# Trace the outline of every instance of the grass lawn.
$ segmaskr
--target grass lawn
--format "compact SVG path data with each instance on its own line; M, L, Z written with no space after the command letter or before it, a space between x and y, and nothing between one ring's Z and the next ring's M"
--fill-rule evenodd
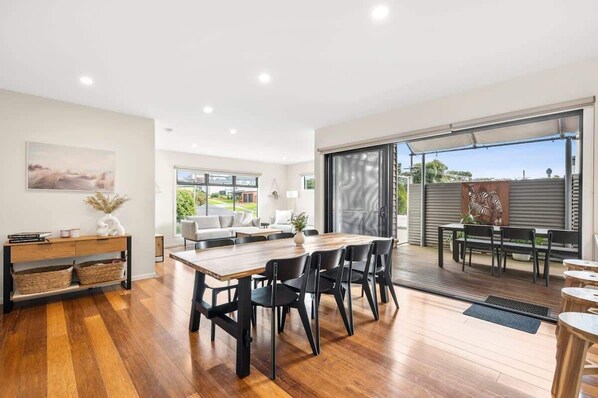
M208 206L212 205L227 209L233 211L233 199L213 198L208 198ZM238 203L237 201L235 208L236 211L251 212L255 214L257 211L257 203Z

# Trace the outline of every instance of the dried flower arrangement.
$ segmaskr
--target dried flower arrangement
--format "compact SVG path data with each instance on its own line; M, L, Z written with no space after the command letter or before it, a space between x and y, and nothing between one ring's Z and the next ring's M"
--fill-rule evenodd
M101 192L97 192L93 195L88 197L84 200L85 204L98 211L102 212L106 214L111 214L123 206L130 199L125 196L121 196L117 194L111 199L109 195L105 195Z

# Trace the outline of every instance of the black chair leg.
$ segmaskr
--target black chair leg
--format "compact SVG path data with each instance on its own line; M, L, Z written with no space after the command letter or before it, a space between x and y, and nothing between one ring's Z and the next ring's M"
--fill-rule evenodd
M472 248L470 248L469 251L469 262L468 264L470 268L472 265Z
M279 334L282 333L282 323L281 325L282 320L282 316L283 308L281 307L277 307L277 318L278 320L277 325L277 329Z
M277 308L272 306L271 311L271 378L273 381L276 377L276 327L277 325L276 320Z
M187 241L184 237L184 246L185 250L187 246L186 240Z
M375 294L375 291L374 293L374 297L373 295L369 284L367 280L366 276L364 276L365 280L363 284L362 283L362 288L364 291L375 319L375 320L379 320L377 309L377 298L374 298Z
M216 326L214 322L215 321L211 321L211 340L212 342L215 341ZM217 303L217 290L213 289L212 292L212 301L211 305L216 307Z
M387 270L385 274L386 286L388 287L394 302L398 310L399 307L400 308L396 294L389 271Z
M352 334L352 329L347 315L342 296L341 288L339 287L334 289L333 294L335 299L342 319L349 336L353 335ZM319 343L318 341L318 345L319 347Z
M257 306L253 305L252 308L252 319L251 317L252 326L255 327L257 323Z
M462 261L462 272L466 271L465 270L465 263L466 261L465 256L463 256ZM453 250L455 250L455 247L453 247ZM464 247L464 251L466 250Z
M305 303L297 303L297 308L302 322L307 336L314 355L318 355L317 347L314 338L311 327L310 322Z
M284 329L286 322L286 318L289 311L289 308L287 307L283 307L282 316L282 317L280 321L280 332L281 334L284 330Z

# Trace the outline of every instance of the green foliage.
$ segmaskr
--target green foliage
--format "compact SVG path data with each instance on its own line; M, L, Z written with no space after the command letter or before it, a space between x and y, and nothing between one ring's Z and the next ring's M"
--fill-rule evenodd
M184 219L189 216L192 216L196 214L196 209L194 203L194 197L192 192L188 190L184 189L178 189L177 192L176 210L177 220L179 221Z
M308 215L304 212L303 212L298 215L292 218L291 220L291 224L296 232L300 232L304 230L307 225Z
M407 213L407 188L406 184L401 181L400 180L397 186L397 214L400 215L406 215Z
M198 190L196 190L195 193L195 202L196 206L201 206L205 204L207 199L207 196L205 192Z
M448 168L442 161L435 159L430 162L426 162L426 183L441 183L445 182L468 181L472 179L472 173L468 171L464 171L448 170ZM413 183L421 183L421 171L422 165L421 162L413 165L411 173L405 173L405 175L413 175Z

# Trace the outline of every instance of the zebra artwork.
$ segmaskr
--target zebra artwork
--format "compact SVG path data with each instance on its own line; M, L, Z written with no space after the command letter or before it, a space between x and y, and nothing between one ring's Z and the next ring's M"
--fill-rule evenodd
M471 214L475 220L481 223L492 225L508 225L508 213L509 185L508 181L503 181L499 182L486 182L464 183L462 187L462 209L464 214Z

